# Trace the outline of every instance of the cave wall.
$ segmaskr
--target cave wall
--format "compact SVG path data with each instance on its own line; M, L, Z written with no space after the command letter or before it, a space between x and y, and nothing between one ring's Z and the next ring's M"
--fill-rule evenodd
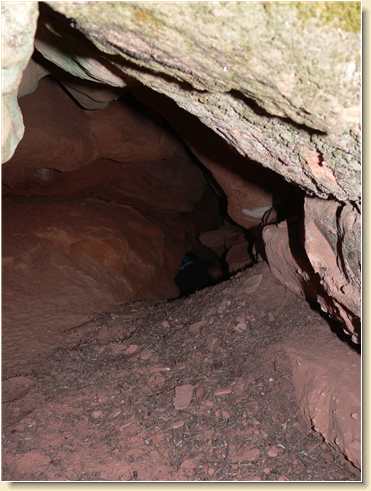
M19 100L25 123L25 133L13 156L2 168L3 190L3 376L7 377L29 370L50 352L51 347L61 346L66 335L101 312L124 302L176 298L179 294L174 278L184 255L201 233L218 227L221 223L219 200L208 184L202 172L180 140L161 122L125 96L104 109L94 110L81 108L60 83L49 76L40 80L37 89Z
M103 83L114 88L148 89L171 100L220 137L242 157L238 165L242 168L251 166L254 162L281 175L289 182L299 186L305 192L303 253L309 261L310 271L302 271L293 254L290 267L300 288L312 276L319 289L313 294L324 310L345 323L345 328L357 343L359 337L361 168L360 147L360 4L356 2L273 3L253 2L171 4L132 2L105 3L47 2L41 4L35 47L41 57L80 79ZM23 131L16 99L20 75L30 56L38 7L35 1L19 17L17 8L4 5L9 27L5 34L5 46L14 47L12 28L23 33L16 39L20 62L7 55L4 67L15 82L5 91L7 103L16 115L10 120L17 125L6 124L3 160L8 160ZM189 147L212 172L227 194L231 215L238 223L245 224L246 216L241 210L252 209L248 201L254 192L240 185L228 185L235 177L226 176L225 155L213 160L189 142ZM290 287L294 281L281 269L280 279ZM269 192L257 208L269 207L271 197ZM270 262L272 269L280 258L272 256ZM330 208L335 217L329 219L326 214ZM285 241L289 243L289 226ZM351 233L355 224L356 235Z

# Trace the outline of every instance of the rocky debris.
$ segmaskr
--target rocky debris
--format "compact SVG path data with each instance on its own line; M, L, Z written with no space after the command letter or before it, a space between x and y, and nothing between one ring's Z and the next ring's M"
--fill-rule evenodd
M236 226L228 224L224 224L220 228L202 233L199 238L200 242L216 253L226 264L229 274L232 274L244 268L252 265L255 261L252 250L253 246L252 242L249 241L245 230Z
M279 454L279 448L276 446L271 446L267 451L267 455L272 458L276 458Z
M340 454L360 429L359 391L355 390L360 373L352 365L358 355L336 338L320 315L312 310L304 300L292 295L274 278L265 264L261 263L227 281L186 298L170 302L137 302L118 306L112 311L101 314L90 324L65 333L65 348L60 347L34 371L34 383L26 396L16 401L19 412L10 411L12 403L3 402L3 478L7 480L152 481L359 481L360 473ZM328 430L329 443L335 434L341 444L332 448L310 426L314 423L301 417L300 408L307 409L317 422L319 431ZM250 319L248 329L243 332L233 331L240 318ZM98 340L97 333L106 327L110 332L110 338ZM311 382L318 379L325 396L320 396ZM334 425L326 427L325 419L335 416ZM353 388L349 399L344 399L350 383ZM209 350L209 339L216 340L213 351ZM256 288L247 295L245 289L254 284ZM324 361L330 359L329 370L324 370ZM273 323L267 321L269 314L275 314ZM223 309L217 312L215 306L223 304Z
M360 258L361 248L359 243L361 218L358 204L343 204L332 199L326 200L317 200L316 215L325 217L329 212L331 218L322 220L323 233L331 236L338 237L339 243L343 244L345 235L350 238L347 248L347 256L353 255L355 259L346 261L352 264L351 285L349 299L352 306L345 306L344 298L339 301L337 289L325 285L325 293L316 276L318 268L312 261L303 239L311 234L306 229L310 213L306 211L307 219L302 212L303 205L296 190L256 163L245 159L235 153L232 148L225 144L195 118L183 112L168 100L148 92L136 89L134 94L150 106L155 107L155 100L161 112L172 124L194 153L209 170L226 193L228 205L228 213L237 223L246 228L259 224L270 203L285 210L286 217L281 218L274 212L268 223L275 219L279 222L286 218L296 223L288 229L290 236L282 229L273 226L267 231L266 240L271 244L267 247L272 251L271 262L277 264L282 257L285 265L277 266L283 273L282 280L295 289L296 293L304 292L306 298L320 301L330 315L345 322L346 330L353 335L354 342L359 342L359 307L353 303L360 301ZM340 210L341 206L347 206L342 225L336 226L336 209ZM256 216L247 215L242 211L256 208ZM305 197L306 210L315 198ZM316 156L316 165L321 167L323 161ZM351 231L353 222L358 233L354 236ZM275 250L283 248L279 257L275 257ZM268 199L259 203L259 197ZM328 209L329 203L333 203L331 210ZM300 242L292 245L293 239ZM291 245L285 251L286 243ZM332 291L336 295L332 299Z

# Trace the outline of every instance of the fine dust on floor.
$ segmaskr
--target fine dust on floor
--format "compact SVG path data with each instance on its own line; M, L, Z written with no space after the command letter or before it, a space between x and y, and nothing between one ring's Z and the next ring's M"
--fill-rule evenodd
M265 264L260 264L223 283L201 291L185 299L156 303L137 302L97 316L94 321L70 333L69 347L57 350L38 370L28 376L18 378L13 398L9 395L3 413L3 480L69 480L80 481L103 480L195 481L316 480L359 480L359 472L306 425L300 416L288 366L283 363L276 364L272 349L287 337L300 336L315 323L329 329L320 316L303 301L292 295L273 278Z

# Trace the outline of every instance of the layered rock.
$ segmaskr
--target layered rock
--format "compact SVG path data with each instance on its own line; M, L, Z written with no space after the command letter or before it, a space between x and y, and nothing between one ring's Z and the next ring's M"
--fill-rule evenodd
M43 31L37 47L44 57L71 73L117 86L119 76L123 81L138 80L144 85L169 97L216 132L242 154L283 175L321 197L332 195L341 200L358 200L360 196L360 122L359 118L360 86L360 4L350 2L340 7L320 2L314 6L305 4L225 3L178 5L149 4L136 2L107 5L64 2L48 2L53 10L42 7ZM81 32L90 40L85 45L86 52L70 51L73 41L81 40ZM61 32L69 57L62 56ZM312 158L318 154L318 165Z

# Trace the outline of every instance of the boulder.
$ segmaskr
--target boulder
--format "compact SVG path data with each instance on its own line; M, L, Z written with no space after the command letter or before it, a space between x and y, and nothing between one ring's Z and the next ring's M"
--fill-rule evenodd
M356 467L361 468L361 385L360 381L361 359L360 355L327 330L314 325L311 330L305 332L300 339L286 340L280 347L282 355L277 358L278 365L285 360L290 363L298 403L304 418L313 429L321 434L327 443L341 451Z

